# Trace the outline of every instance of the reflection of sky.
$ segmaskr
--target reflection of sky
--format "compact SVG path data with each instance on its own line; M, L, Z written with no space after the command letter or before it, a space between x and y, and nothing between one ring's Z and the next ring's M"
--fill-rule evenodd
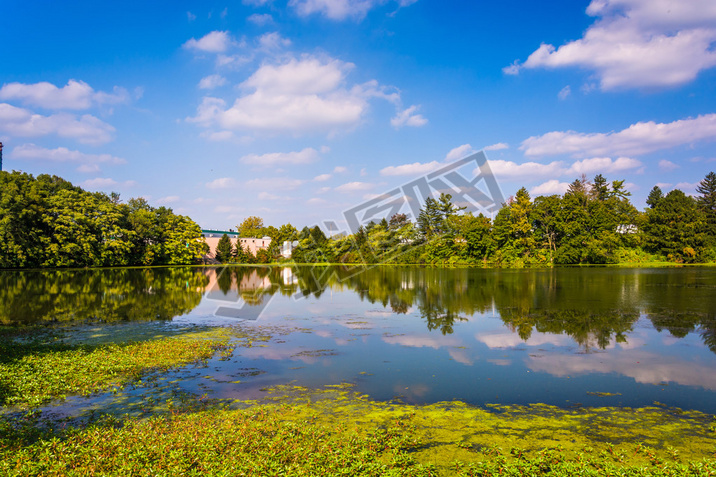
M649 320L642 317L627 335L625 344L612 341L603 351L596 344L596 339L588 339L588 352L565 333L555 334L538 332L535 328L526 341L504 324L495 311L467 316L468 321L454 323L454 333L445 335L438 330L430 331L415 305L405 314L394 314L390 308L361 298L348 288L342 290L326 290L318 299L314 296L296 298L274 294L257 322L244 322L243 326L278 326L299 330L267 343L267 347L237 348L236 361L220 364L225 373L233 365L271 370L259 379L310 386L351 382L356 384L357 390L378 399L390 399L397 396L409 402L432 402L455 399L479 404L489 402L516 403L543 402L560 405L577 402L605 405L615 404L586 394L593 391L621 393L619 404L633 406L650 405L653 401L716 412L716 356L707 349L695 332L682 339L654 330ZM201 304L183 320L219 324L235 324L239 321L212 316L218 306L227 304L206 295ZM255 387L251 378L246 378L239 386ZM311 350L329 350L324 354L310 354ZM668 381L669 386L653 386ZM230 385L224 383L223 394Z

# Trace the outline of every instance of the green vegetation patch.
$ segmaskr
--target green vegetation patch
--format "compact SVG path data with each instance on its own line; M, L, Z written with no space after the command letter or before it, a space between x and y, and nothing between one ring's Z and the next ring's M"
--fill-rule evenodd
M182 335L139 342L94 345L65 343L61 338L55 337L55 341L48 340L48 334L7 334L0 336L0 406L19 405L33 407L54 399L63 398L72 394L88 395L113 386L120 386L136 379L148 372L165 370L199 360L209 359L217 350L228 348L228 331L221 329L191 332Z
M585 475L602 475L611 471L615 475L716 475L716 419L711 415L693 411L655 407L635 408L618 408L614 407L563 409L547 405L511 406L493 405L482 408L455 401L421 406L415 406L392 402L376 402L353 392L351 385L344 384L314 391L296 387L278 387L271 390L270 402L293 405L291 416L313 423L332 427L338 422L357 430L403 428L418 445L410 449L410 454L419 462L432 465L437 475L506 475L571 475L575 472Z
M147 420L129 420L121 427L106 426L89 428L62 439L43 440L29 447L19 448L6 447L0 451L0 474L5 475L274 475L401 475L420 476L434 475L428 466L421 465L407 452L417 444L401 426L364 432L340 426L329 427L302 422L291 417L292 407L277 409L262 409L238 411L210 411L152 418Z
M547 475L693 476L716 475L714 416L659 408L629 409L608 408L565 410L549 406L494 406L486 410L457 402L420 406L375 402L353 392L349 385L336 385L317 392L289 386L273 389L270 398L261 402L237 402L243 409L214 409L156 416L148 419L108 420L81 430L71 430L45 436L30 445L8 439L0 442L0 474L5 475L382 475L438 476Z

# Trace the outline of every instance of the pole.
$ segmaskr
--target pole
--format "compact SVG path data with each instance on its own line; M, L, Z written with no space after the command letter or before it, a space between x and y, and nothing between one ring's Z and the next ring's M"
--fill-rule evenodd
M3 145L1 141L0 143L0 171L2 171L3 170L2 165L2 153Z

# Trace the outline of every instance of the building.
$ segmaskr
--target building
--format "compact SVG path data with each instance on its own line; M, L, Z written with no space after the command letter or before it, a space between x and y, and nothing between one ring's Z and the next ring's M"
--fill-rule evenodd
M234 249L238 240L244 249L250 251L254 256L260 250L265 250L269 248L272 239L268 236L261 238L240 238L238 233L231 230L227 231L213 230L202 230L202 234L209 248L208 258L215 258L216 246L225 233L229 238Z

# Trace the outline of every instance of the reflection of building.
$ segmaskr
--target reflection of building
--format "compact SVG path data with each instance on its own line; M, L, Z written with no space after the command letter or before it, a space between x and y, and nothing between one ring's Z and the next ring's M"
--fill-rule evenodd
M268 276L261 277L257 270L253 270L240 276L240 282L237 283L237 277L233 272L231 267L225 268L209 268L203 272L209 280L204 290L207 297L219 301L238 302L241 297L241 292L250 293L258 293L264 291L270 291L272 288L272 284ZM223 278L225 280L223 290L220 281Z
M289 267L281 269L281 275L284 286L297 285L298 283L298 278L293 274L293 270Z
M210 250L207 257L211 258L215 257L216 247L224 234L226 234L229 238L234 249L238 240L241 244L244 249L250 251L254 256L260 250L266 250L270 245L272 239L270 237L256 238L240 238L238 233L231 230L227 231L209 230L202 230L202 234Z

